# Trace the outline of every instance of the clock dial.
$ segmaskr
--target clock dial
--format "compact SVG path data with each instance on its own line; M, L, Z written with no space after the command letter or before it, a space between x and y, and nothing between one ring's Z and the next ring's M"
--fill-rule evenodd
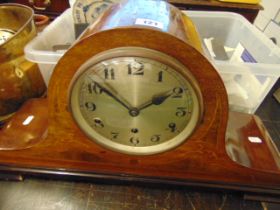
M183 142L191 133L195 127L199 119L200 113L200 106L199 99L190 79L183 73L186 69L177 69L179 65L174 66L172 62L167 62L166 56L154 51L152 52L158 55L153 58L146 57L142 55L107 58L99 62L93 62L82 70L73 85L71 99L71 107L74 117L81 128L90 137L99 143L118 151L133 154L151 154L161 152L169 149Z

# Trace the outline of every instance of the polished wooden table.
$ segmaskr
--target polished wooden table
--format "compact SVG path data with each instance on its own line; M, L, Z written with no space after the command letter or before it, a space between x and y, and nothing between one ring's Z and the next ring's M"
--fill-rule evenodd
M28 179L23 182L0 182L0 209L3 210L189 210L271 210L279 210L279 205L271 203L262 203L255 201L244 200L242 195L222 192L211 192L185 189L171 188L158 188L140 187L133 185L108 185L84 182L71 182L51 180Z

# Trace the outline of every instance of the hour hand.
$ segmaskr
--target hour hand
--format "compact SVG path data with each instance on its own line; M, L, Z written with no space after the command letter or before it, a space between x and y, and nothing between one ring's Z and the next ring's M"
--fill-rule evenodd
M137 106L138 111L139 111L148 107L152 105L158 105L162 104L165 100L173 94L173 91L171 90L167 91L166 91L162 93L154 95L151 100L148 101L142 104L138 107Z

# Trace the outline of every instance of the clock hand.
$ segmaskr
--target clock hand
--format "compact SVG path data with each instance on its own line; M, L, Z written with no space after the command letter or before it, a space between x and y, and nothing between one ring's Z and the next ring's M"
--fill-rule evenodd
M133 109L131 105L120 95L119 95L117 91L112 88L112 87L107 84L106 87L106 88L99 83L93 80L92 80L97 86L109 96L116 100L118 102L123 106L130 111L131 110Z
M167 91L163 93L157 94L152 97L152 99L142 104L138 107L137 108L138 111L142 110L152 105L158 105L162 104L165 100L173 94L173 92L174 91L171 90Z

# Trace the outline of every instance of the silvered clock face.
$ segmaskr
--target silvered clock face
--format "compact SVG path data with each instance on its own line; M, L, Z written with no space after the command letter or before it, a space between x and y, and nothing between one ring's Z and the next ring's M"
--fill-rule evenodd
M158 52L149 50L132 48L132 52L133 56L119 56L107 54L107 58L94 59L90 60L86 66L81 68L77 77L73 83L71 91L70 104L73 115L76 121L80 127L90 138L98 143L117 151L130 154L152 154L162 152L170 149L180 144L191 134L198 122L201 110L201 105L199 94L193 85L194 81L190 74L186 74L187 70L173 59Z

